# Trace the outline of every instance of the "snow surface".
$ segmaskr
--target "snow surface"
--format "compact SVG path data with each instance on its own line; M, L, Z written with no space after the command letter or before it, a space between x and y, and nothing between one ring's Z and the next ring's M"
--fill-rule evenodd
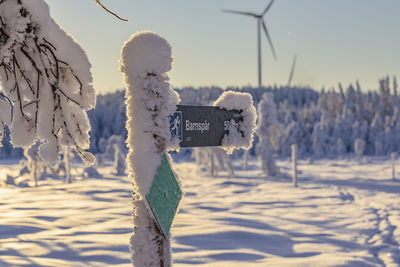
M182 179L185 193L172 229L172 255L175 266L370 266L399 266L400 258L400 181L391 182L391 163L377 158L358 162L354 160L328 161L299 161L299 187L294 189L289 178L265 178L256 160L250 160L248 172L241 169L242 161L234 161L235 177L228 176L226 172L220 172L218 177L210 177L201 171L195 163L180 163L175 166ZM0 188L0 266L131 266L128 245L132 229L131 182L127 176L115 177L111 166L98 169L104 178L93 178L81 179L79 175L81 166L74 166L72 173L78 180L71 184L66 184L61 180L48 179L40 181L38 188ZM1 162L0 177L18 172L17 165L10 162ZM290 161L278 161L281 172L290 173Z

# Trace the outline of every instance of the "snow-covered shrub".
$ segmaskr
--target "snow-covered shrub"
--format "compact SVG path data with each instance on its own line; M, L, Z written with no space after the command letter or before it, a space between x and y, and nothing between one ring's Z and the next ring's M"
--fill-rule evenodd
M365 147L365 141L362 139L359 138L355 140L354 147L355 153L358 158L360 158L364 155Z
M207 148L198 147L194 147L196 148L193 148L193 152L192 154L197 164L202 168L206 168L206 166L208 162L208 152Z
M96 158L96 162L98 166L102 166L109 162L114 163L115 161L115 149L117 148L120 154L121 152L123 156L126 155L126 149L125 142L124 138L120 135L112 135L106 140L105 138L101 138L99 142L98 152L95 156Z
M120 68L124 75L126 86L127 127L128 135L127 143L129 150L127 158L128 169L134 188L134 213L133 217L134 225L134 233L131 239L132 262L134 266L171 266L170 247L170 241L162 236L152 215L145 198L149 191L157 169L161 162L161 157L171 144L171 135L169 129L169 116L173 114L179 101L178 95L170 86L167 72L171 70L172 59L171 48L167 41L155 33L149 32L141 32L132 36L123 46L121 56L121 64Z
M273 146L271 141L275 137L274 134L275 130L278 126L276 108L275 104L273 100L273 94L269 93L265 93L262 100L260 102L258 108L259 118L257 130L257 133L259 137L259 142L257 146L257 154L261 162L262 171L269 176L276 176L279 174L279 170L275 162L274 155L274 151Z
M384 139L378 138L380 139L376 139L374 143L375 155L382 155L384 151L383 140Z
M15 185L15 178L13 176L7 175L6 174L6 178L4 182L6 185Z
M104 153L106 150L107 144L107 140L103 137L101 137L98 143L98 150L100 153Z
M314 153L315 156L320 157L325 155L327 150L328 142L327 143L328 137L321 123L316 123L312 134L312 146Z
M202 166L203 170L207 172L207 174L213 177L218 175L218 171L226 170L230 176L234 176L234 169L232 165L231 161L226 151L219 147L204 147L200 148L196 148L196 154L195 158L197 163Z
M106 160L105 158L105 154L103 153L97 153L99 154L95 154L95 159L96 157L95 164L99 166L104 166Z
M83 176L86 178L102 178L102 175L98 172L96 168L92 166L88 166L90 167L85 167L83 172Z
M339 138L336 143L336 154L337 154L339 158L343 158L346 152L346 148L342 139L340 138Z
M1 0L0 5L0 18L1 22L0 39L0 79L1 83L0 94L0 136L2 136L4 125L8 125L11 133L11 140L14 146L27 148L40 140L39 155L48 162L55 163L60 152L64 146L73 146L85 162L90 163L94 160L93 156L84 150L89 148L89 134L90 126L87 116L86 111L93 108L95 103L95 96L90 69L90 64L84 51L53 19L50 15L48 6L44 0Z
M218 147L216 147L215 150L216 150L215 152L218 164L221 169L225 169L228 173L229 176L234 176L234 169L231 161L228 154L227 155L226 151Z
M63 158L65 169L65 180L67 183L71 183L72 182L71 169L71 160L74 156L74 155L70 147L65 147L64 154L63 153Z
M208 148L207 150L208 154L208 167L207 165L208 172L208 176L209 174L212 178L213 177L217 176L217 171L216 158L214 153L213 152L212 148Z
M105 149L104 156L107 160L112 161L114 160L115 152L116 147L120 153L125 154L125 141L122 136L118 135L112 135L107 139L107 143Z
M114 162L113 164L114 174L119 175L124 175L125 173L125 167L126 169L125 160L126 162L124 154L121 152L119 146L116 144L114 144Z
M38 182L40 178L45 171L45 164L39 155L39 143L36 143L36 144L28 148L24 148L24 155L27 161L27 167L35 184L35 186L38 186Z
M243 170L247 170L248 168L248 166L250 154L249 150L245 150L243 156L243 167L242 165Z
M29 170L27 164L27 160L25 159L23 159L19 161L19 176L22 176L26 174L29 174Z

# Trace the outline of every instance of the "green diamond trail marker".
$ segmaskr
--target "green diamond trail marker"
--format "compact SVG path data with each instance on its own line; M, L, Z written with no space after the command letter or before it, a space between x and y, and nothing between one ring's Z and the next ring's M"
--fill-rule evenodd
M162 232L165 237L168 237L171 226L178 207L180 201L182 197L182 192L173 172L170 166L167 157L163 153L161 163L158 167L152 184L149 192L146 197L149 204L156 219L158 225Z

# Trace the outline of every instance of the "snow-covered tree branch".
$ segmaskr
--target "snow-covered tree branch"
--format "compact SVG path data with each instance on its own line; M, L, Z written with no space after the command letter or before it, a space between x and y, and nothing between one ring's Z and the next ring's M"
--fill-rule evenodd
M0 91L0 137L6 124L10 128L12 144L16 147L28 147L39 141L43 142L39 149L40 157L49 162L56 161L64 146L73 146L81 157L87 163L93 162L94 157L84 150L89 148L89 134L90 126L87 116L86 111L93 108L95 104L95 93L92 83L91 66L83 49L50 17L48 5L42 0L0 0L0 79L2 87Z
M94 0L94 2L95 2L107 12L111 14L117 18L123 21L128 21L127 19L123 18L113 11L112 11L108 8L99 0Z

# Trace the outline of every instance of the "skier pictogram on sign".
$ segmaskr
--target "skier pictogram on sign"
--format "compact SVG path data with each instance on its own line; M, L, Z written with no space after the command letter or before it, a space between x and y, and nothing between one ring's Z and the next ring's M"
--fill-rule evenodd
M183 139L183 133L182 116L182 112L180 111L176 111L170 118L170 127L171 137L173 138L177 137L179 141L182 141Z

